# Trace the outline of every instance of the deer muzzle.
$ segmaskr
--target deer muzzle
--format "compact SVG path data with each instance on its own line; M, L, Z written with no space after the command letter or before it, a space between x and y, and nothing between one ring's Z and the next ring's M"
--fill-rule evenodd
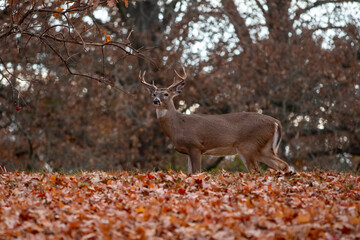
M153 104L156 105L160 105L160 99L156 97L155 99L154 97Z

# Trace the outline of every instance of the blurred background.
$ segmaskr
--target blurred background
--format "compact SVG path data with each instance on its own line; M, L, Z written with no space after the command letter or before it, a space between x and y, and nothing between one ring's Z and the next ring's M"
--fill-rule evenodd
M147 70L146 80L164 88L172 83L175 69L181 72L182 64L186 67L188 78L183 93L174 100L177 108L185 114L196 113L217 114L246 111L257 112L273 116L282 122L284 135L279 153L296 170L321 169L343 171L360 171L360 1L330 0L252 0L218 0L118 1L114 0L102 1L1 1L0 5L0 165L10 170L44 170L53 171L104 170L110 171L129 170L149 171L161 169L187 170L187 158L175 151L170 141L160 129L149 93L139 85L138 76L140 70ZM205 157L202 168L209 170L222 168L235 171L244 169L238 157L217 158Z

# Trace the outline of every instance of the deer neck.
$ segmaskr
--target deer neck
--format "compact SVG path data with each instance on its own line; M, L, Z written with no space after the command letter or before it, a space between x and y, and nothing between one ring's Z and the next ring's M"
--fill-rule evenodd
M161 127L165 134L171 139L173 139L174 133L174 131L176 131L178 124L178 116L180 113L176 110L174 105L172 101L171 104L166 108L157 108L156 111L157 117L159 121Z
M166 119L173 116L173 115L177 113L177 112L174 105L173 101L170 101L168 105L164 107L158 108L156 108L156 115L160 122L160 120L165 118Z

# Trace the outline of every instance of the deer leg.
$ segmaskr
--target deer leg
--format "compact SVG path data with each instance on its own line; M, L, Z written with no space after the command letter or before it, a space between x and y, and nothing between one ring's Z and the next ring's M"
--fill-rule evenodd
M190 156L188 156L188 173L190 173L191 175L192 171L192 162Z
M196 149L190 149L189 152L189 159L188 164L190 164L191 162L191 172L189 170L189 174L190 173L196 173L201 172L201 154L200 150ZM188 171L189 169L190 170L190 165L188 165Z
M240 157L246 168L250 173L253 172L259 172L259 170L258 163L256 162L251 154L249 154L245 151L240 152L238 148L237 151Z
M255 161L253 157L251 157L247 159L246 162L248 167L249 173L258 173L260 172L259 167L257 161Z
M270 156L262 155L259 157L259 161L264 163L269 166L277 170L288 171L289 171L289 167L287 163L275 155Z
M277 169L275 170L289 171L289 167L288 164L277 156L277 152L279 145L279 141L280 141L279 137L279 133L277 131L277 126L276 124L274 138L267 143L262 151L259 156L258 161L264 163L272 168Z

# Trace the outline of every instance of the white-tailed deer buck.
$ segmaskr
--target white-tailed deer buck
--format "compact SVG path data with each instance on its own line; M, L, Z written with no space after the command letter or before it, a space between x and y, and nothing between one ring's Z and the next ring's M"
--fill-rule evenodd
M276 119L269 116L251 112L232 113L220 115L212 115L194 114L188 115L182 114L176 110L173 102L173 98L182 92L187 74L183 66L184 76L180 76L175 70L176 75L181 79L177 83L174 77L174 83L170 86L166 88L158 88L153 84L147 83L144 78L146 72L138 74L141 82L149 91L153 97L153 104L156 109L156 113L161 127L165 133L171 140L176 150L181 153L188 155L188 173L201 172L201 155L223 156L239 154L248 171L259 171L257 160L269 166L278 170L288 170L288 164L277 156L277 152L279 147L282 131L281 123Z

